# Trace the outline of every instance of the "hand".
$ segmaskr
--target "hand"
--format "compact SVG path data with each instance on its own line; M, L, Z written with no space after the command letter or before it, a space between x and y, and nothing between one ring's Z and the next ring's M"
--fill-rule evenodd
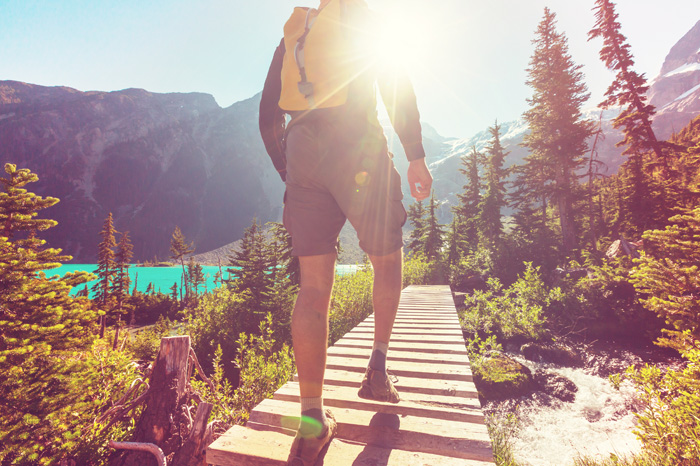
M407 172L407 178L412 196L418 201L424 200L430 196L433 178L425 162L425 158L421 158L409 162L409 166Z

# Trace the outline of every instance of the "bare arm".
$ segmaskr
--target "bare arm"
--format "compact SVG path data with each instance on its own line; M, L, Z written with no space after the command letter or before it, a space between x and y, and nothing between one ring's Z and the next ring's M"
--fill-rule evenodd
M407 172L407 178L410 188L411 194L416 200L421 201L429 197L431 192L433 179L431 174L423 157L409 162L409 166Z

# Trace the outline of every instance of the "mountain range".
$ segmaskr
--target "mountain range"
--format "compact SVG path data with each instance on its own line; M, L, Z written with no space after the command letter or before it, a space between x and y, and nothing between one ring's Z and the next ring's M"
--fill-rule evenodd
M57 197L62 201L41 215L58 220L58 226L44 233L49 244L73 256L75 262L94 262L97 251L98 234L107 215L112 212L116 230L129 232L137 261L168 258L170 237L176 225L180 227L188 241L194 241L198 252L211 251L238 240L254 217L261 223L280 220L284 186L268 158L259 135L257 120L260 94L222 109L210 95L198 93L158 94L139 89L105 92L82 92L66 87L47 87L14 81L0 81L0 165L10 162L39 174L40 181L27 188L41 195ZM657 78L651 84L649 99L658 111L653 125L660 139L680 130L700 111L700 20L670 51ZM444 138L428 124L423 122L423 139L428 161L435 178L436 195L441 201L441 220L450 221L449 206L453 204L465 181L458 170L461 156L470 152L472 147L482 150L490 137L486 130L468 138ZM596 148L599 160L605 163L609 174L614 172L624 160L615 144L623 138L610 124L618 111L591 110L586 112L587 117L601 122L605 138ZM528 128L522 120L502 123L502 143L510 153L507 164L520 163L527 151L519 145ZM386 131L399 173L405 173L407 163L397 137L387 125Z

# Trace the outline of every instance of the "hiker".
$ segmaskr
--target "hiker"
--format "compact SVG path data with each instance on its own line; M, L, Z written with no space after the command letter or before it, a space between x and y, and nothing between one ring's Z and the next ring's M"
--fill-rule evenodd
M312 465L334 437L337 427L330 410L323 410L322 393L327 350L329 306L334 279L339 234L347 218L356 230L360 246L369 257L374 270L373 304L375 317L374 344L366 372L359 389L358 397L384 402L399 403L399 395L386 373L386 356L402 287L402 227L406 220L400 176L396 170L377 113L375 82L409 161L407 176L412 196L419 200L427 199L431 191L432 177L426 164L415 94L406 74L375 57L372 50L374 19L364 0L322 0L318 9L296 8L284 28L284 37L275 51L265 84L260 105L260 130L267 151L286 186L283 222L292 239L292 252L300 261L300 288L292 316L292 337L300 388L302 420L288 459L290 465Z

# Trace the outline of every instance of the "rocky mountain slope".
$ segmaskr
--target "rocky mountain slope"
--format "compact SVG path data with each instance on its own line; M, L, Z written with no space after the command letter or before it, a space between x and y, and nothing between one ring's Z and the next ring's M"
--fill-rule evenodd
M117 230L130 232L136 260L168 257L170 237L176 225L180 227L188 240L194 241L198 251L211 250L238 239L255 216L262 222L279 218L283 185L269 163L257 129L258 96L222 110L211 96L203 94L154 94L137 88L114 92L83 92L61 87L51 88L10 81L0 82L0 165L10 161L39 174L40 182L30 188L41 194L58 197L62 201L45 213L60 224L47 232L46 238L52 246L63 248L77 262L94 261L101 227L109 212L113 213Z
M693 117L700 114L700 20L698 23L674 45L665 60L660 73L651 86L649 94L651 104L657 108L657 116L654 123L658 138L666 139L684 128Z

